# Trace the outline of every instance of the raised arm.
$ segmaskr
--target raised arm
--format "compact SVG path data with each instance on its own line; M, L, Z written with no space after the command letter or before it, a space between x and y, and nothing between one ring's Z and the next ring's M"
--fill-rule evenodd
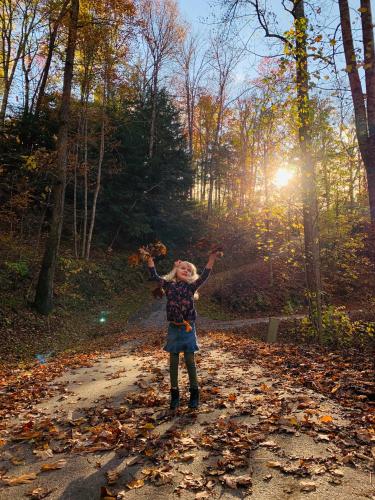
M162 288L164 288L165 287L167 282L161 277L157 274L154 262L151 256L149 258L147 261L148 267L150 274L152 280L157 281Z
M209 255L209 258L207 263L204 269L199 277L195 282L191 284L191 287L194 292L206 281L210 274L212 269L215 262L218 257L218 252L214 252Z

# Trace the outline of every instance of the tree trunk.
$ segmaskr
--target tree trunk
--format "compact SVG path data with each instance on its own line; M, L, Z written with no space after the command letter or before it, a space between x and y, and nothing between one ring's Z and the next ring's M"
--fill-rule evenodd
M151 96L152 102L152 107L151 122L150 129L149 152L149 158L152 159L153 155L155 136L156 121L157 101L157 97L158 75L158 69L155 65L154 71Z
M348 74L355 115L356 134L362 158L366 169L371 223L375 232L375 52L374 43L373 24L370 0L361 0L361 14L365 63L365 71L366 99L364 95L358 69L356 55L354 46L349 7L348 0L339 0L340 17L346 64L346 69Z
M73 222L74 242L74 252L75 258L78 258L78 246L77 219L77 170L79 154L78 151L78 143L76 146L77 150L76 154L76 158L74 166L74 175L73 198Z
M308 86L309 82L307 51L307 21L304 11L304 1L300 0L294 6L296 34L296 67L297 101L299 124L299 142L301 153L302 167L303 215L304 231L305 264L307 288L310 312L310 316L320 340L322 331L321 302L320 252L319 245L318 210L317 201L315 167L312 157L310 105Z
M103 101L101 131L100 149L99 156L96 186L93 199L93 204L92 208L90 226L87 240L86 251L86 260L89 260L92 238L95 222L97 201L99 192L101 185L101 179L102 165L104 156L105 138L105 89L103 89L104 94Z
M62 98L59 116L59 127L57 143L57 171L55 184L53 188L53 208L51 225L49 235L46 244L41 269L39 275L34 303L37 311L43 314L49 314L53 308L53 285L57 258L62 227L64 207L64 200L66 180L68 137L68 132L70 109L70 104L74 59L76 43L79 8L79 0L71 0L69 31L66 53L66 58L64 71L63 90Z
M87 100L86 101L85 113L84 122L84 212L83 229L82 240L81 257L84 258L86 253L87 228L88 216L88 129Z
M43 101L44 96L50 68L54 51L55 49L57 35L59 26L61 25L62 20L66 13L69 0L65 0L58 17L50 34L47 57L43 70L38 95L35 106L35 111L34 109L35 117L39 115Z

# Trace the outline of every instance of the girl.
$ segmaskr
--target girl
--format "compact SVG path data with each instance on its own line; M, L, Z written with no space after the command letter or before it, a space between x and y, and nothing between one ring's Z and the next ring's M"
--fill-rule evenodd
M209 255L208 263L199 277L196 268L192 263L179 260L174 263L174 268L170 273L163 277L158 276L152 257L148 258L148 266L152 279L159 282L160 286L164 289L167 297L167 319L169 323L167 341L164 350L170 353L170 367L171 397L170 408L174 411L179 405L178 373L179 353L184 351L184 357L189 377L190 393L189 407L197 410L199 403L199 392L195 360L194 352L198 351L195 323L196 317L196 311L194 307L194 299L198 298L197 289L205 282L209 275L219 252L215 251Z

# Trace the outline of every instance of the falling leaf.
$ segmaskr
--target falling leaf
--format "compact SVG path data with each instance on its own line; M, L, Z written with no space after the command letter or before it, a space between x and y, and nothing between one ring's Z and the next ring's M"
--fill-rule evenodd
M24 474L20 476L6 477L2 477L2 481L9 486L14 486L22 484L27 484L32 481L36 479L37 475L37 473L27 473L29 474Z
M61 459L56 462L44 464L41 467L41 471L48 471L60 469L64 468L67 462L65 459Z

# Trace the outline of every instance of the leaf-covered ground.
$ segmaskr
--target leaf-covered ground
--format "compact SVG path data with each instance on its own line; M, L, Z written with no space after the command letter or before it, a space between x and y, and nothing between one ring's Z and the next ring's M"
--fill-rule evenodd
M374 482L371 475L374 463L373 356L355 352L335 353L312 347L269 345L241 333L210 331L200 333L201 350L198 360L203 402L198 413L187 410L187 378L183 367L180 386L183 390L182 408L173 415L168 409L169 385L166 354L162 350L164 331L159 328L156 315L141 329L131 329L105 350L85 355L75 355L55 358L45 364L3 371L0 375L0 499L21 498L77 499L116 498L245 498L251 496L256 499L283 498L339 499L374 498Z

